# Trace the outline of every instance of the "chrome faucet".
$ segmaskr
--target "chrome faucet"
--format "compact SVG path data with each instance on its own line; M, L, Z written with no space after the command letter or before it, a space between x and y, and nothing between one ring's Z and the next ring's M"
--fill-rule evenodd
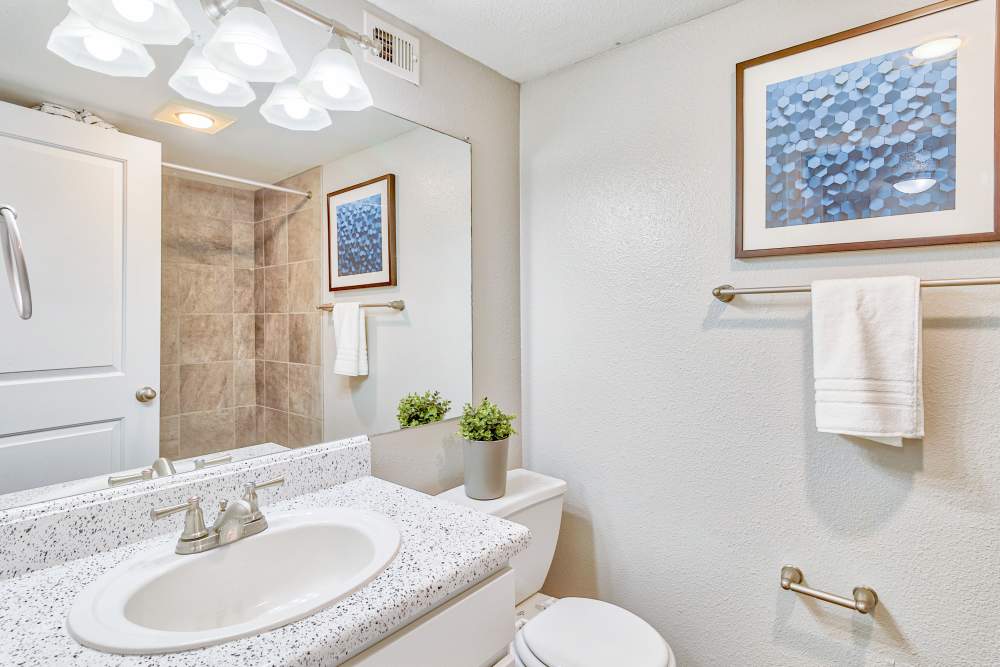
M174 464L169 458L161 457L156 459L150 467L133 473L108 476L108 486L113 487L143 481L147 481L157 477L171 476L177 474ZM232 462L231 454L213 459L198 458L194 460L194 469L199 470L213 466Z
M242 498L231 502L221 501L218 514L210 529L206 526L203 512L200 505L202 499L197 496L190 497L185 503L151 510L151 520L157 520L184 511L185 515L184 529L176 545L175 552L181 555L201 553L239 540L263 532L268 526L266 519L259 509L257 490L279 486L284 483L284 478L278 478L262 483L251 482L244 484Z

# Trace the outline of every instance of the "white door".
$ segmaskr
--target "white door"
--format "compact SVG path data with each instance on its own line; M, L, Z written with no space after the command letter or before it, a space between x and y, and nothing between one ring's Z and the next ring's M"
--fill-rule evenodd
M0 102L0 204L16 211L30 287L31 317L18 312L6 270L0 270L0 493L151 464L158 452L159 400L139 402L136 391L147 386L159 391L161 153L160 144ZM0 263L9 261L1 252Z

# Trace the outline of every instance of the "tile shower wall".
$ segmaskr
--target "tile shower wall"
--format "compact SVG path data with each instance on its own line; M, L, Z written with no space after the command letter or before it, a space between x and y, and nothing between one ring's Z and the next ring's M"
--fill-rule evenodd
M164 175L162 191L161 385L160 390L161 427L160 454L169 458L184 458L264 442L257 431L254 346L254 192Z
M322 441L321 359L320 334L321 313L315 309L319 302L322 203L319 167L284 180L278 184L294 189L314 192L313 199L267 190L256 191L254 199L254 248L255 360L254 364L257 434L265 440L294 448Z

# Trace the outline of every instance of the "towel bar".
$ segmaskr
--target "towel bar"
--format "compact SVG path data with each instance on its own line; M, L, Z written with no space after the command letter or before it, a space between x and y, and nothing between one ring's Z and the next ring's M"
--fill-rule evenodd
M811 285L768 287L736 288L728 283L717 287L712 290L713 296L719 300L727 303L731 301L738 295L789 293L804 293L811 292ZM1000 277L984 277L982 278L952 279L921 280L921 287L975 286L984 285L1000 285Z
M848 598L815 589L802 585L803 576L801 570L793 566L784 566L781 570L781 577L780 584L783 589L788 590L852 609L864 614L872 613L878 604L878 596L874 590L865 586L855 587L852 592L853 598Z
M401 311L405 309L405 302L402 300L395 300L385 303L365 303L359 304L361 308L370 308L383 307ZM336 304L330 303L317 305L317 310L332 312Z

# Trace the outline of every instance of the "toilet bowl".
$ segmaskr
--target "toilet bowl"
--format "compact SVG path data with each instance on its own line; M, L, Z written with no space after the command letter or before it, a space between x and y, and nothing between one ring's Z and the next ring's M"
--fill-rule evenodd
M546 605L543 610L518 629L511 647L511 655L517 667L606 667L619 665L633 667L675 667L675 659L669 646L654 628L633 613L610 603L586 598L563 598ZM513 558L510 563L515 575L516 602L520 616L527 599L540 591L552 561L559 532L566 482L527 470L517 469L508 472L506 494L501 498L485 501L468 498L462 486L444 492L437 497L524 525L531 530L531 543L527 549Z

